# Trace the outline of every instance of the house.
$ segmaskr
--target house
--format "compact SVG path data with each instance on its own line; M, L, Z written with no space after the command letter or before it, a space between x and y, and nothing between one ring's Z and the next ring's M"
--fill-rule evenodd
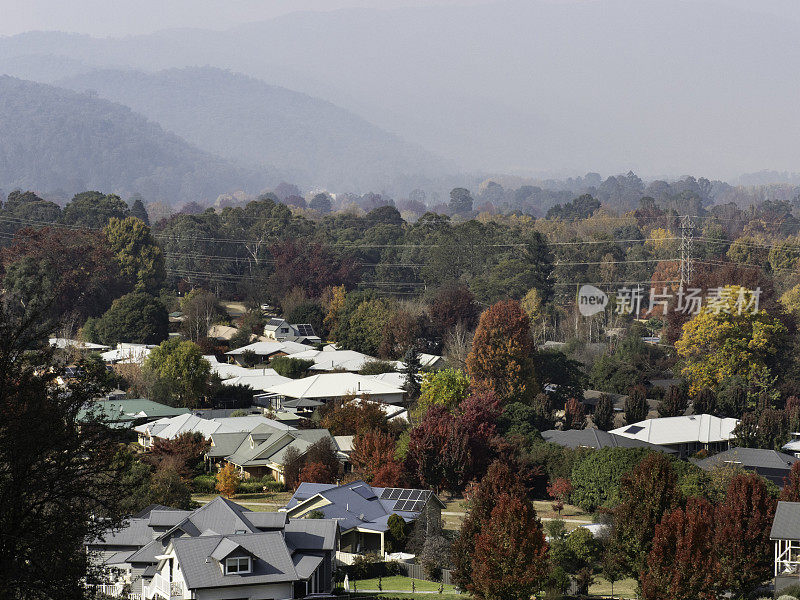
M118 343L116 348L108 351L101 354L103 361L109 364L143 364L145 360L155 346L143 344L125 343Z
M163 418L169 418L190 413L189 409L169 406L146 399L120 399L118 400L101 400L93 401L85 406L78 418L80 419L90 412L101 415L108 423L123 427L130 427Z
M82 353L102 352L110 349L110 347L105 345L86 342L83 341L60 337L49 338L49 346L63 350L76 350Z
M274 369L251 369L249 374L241 375L222 381L223 385L242 385L247 386L256 392L263 392L274 386L290 382L293 379L279 375Z
M167 598L219 599L226 598L301 598L310 593L330 591L333 581L334 557L339 545L339 529L336 521L323 519L291 520L286 513L254 512L221 497L191 512L154 506L130 518L120 531L109 531L99 538L86 543L86 550L95 564L105 567L109 583L103 590L121 596L125 585L129 585L132 593L148 600Z
M447 361L444 357L425 353L420 353L419 356L420 365L423 370L430 371L437 371L445 368L448 366Z
M301 483L290 501L281 511L285 511L289 518L298 518L315 511L321 512L325 519L336 519L340 528L340 552L354 554L377 553L382 557L386 552L386 534L389 530L388 519L393 514L400 516L408 523L412 523L424 515L428 527L434 527L441 522L441 510L445 506L432 491L419 489L381 488L373 487L362 481L356 481L345 485Z
M372 400L390 404L401 404L404 398L404 390L376 379L370 376L364 376L352 373L324 373L292 381L269 388L266 392L274 397L275 408L293 407L292 401L310 400L321 403L342 399L353 396L366 395Z
M736 447L704 459L691 461L703 470L708 471L720 466L733 465L740 467L746 470L754 472L782 488L784 484L784 478L788 477L794 463L799 460L795 456L771 450L752 448L742 448Z
M782 449L788 453L790 453L799 458L800 458L800 432L792 432L792 440L783 446Z
M259 373L260 369L251 369L235 364L223 363L219 363L215 355L204 355L203 358L208 361L211 367L211 373L217 375L223 380L241 376L246 376Z
M669 454L676 454L675 450L636 439L596 429L585 429L581 430L550 430L542 432L543 439L548 442L572 449L583 448L601 449L607 447L640 448L644 448Z
M202 434L205 439L210 439L213 433L249 432L261 425L267 425L276 429L282 429L289 430L294 428L262 416L251 415L240 417L216 418L208 419L192 414L184 414L175 417L163 418L152 422L137 426L133 429L138 433L139 444L145 449L149 449L155 439L173 439L181 434L198 432Z
M349 350L320 350L308 349L304 351L290 355L290 358L295 358L303 360L312 360L314 363L310 370L317 372L325 372L344 371L356 373L362 369L365 364L378 360L377 358L355 351Z
M207 331L207 337L222 342L228 342L240 331L235 327L219 324L214 324L209 327Z
M790 585L800 584L800 502L791 502L779 501L776 509L770 534L770 538L774 543L774 587L776 597L780 595L780 591Z
M612 430L610 433L666 447L677 451L679 458L685 458L701 450L716 452L727 450L738 420L733 418L721 418L707 414L648 419Z
M244 360L243 356L247 353L251 353L257 357L260 362L265 363L275 357L293 354L307 350L309 346L293 341L259 341L225 353L238 364L244 364Z
M322 341L320 337L315 334L313 327L309 324L290 324L285 319L277 318L271 318L265 326L264 331L264 337L270 340L281 341L293 341L312 345L321 343Z
M332 446L338 450L335 440L327 429L301 429L288 428L280 429L263 424L248 432L219 432L211 435L211 446L206 455L206 459L211 469L219 468L225 463L229 463L238 468L242 476L247 479L252 478L260 479L270 474L276 481L284 482L284 468L286 455L290 448L297 450L303 456L314 443L324 439L330 440ZM339 452L339 460L344 463L348 460L348 455Z

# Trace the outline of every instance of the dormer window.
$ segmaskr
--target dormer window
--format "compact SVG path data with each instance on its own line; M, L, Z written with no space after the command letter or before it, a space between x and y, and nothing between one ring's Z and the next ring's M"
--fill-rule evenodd
M250 557L233 557L231 558L227 558L225 562L225 574L236 574L251 573L251 561Z

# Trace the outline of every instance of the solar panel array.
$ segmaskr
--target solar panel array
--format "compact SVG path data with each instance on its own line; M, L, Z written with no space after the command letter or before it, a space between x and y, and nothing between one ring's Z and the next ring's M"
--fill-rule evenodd
M295 326L301 336L314 336L315 334L313 328L310 324L297 324Z
M398 488L385 488L381 495L381 500L394 500L395 502L393 510L405 512L418 512L422 511L432 492L429 490L421 490Z

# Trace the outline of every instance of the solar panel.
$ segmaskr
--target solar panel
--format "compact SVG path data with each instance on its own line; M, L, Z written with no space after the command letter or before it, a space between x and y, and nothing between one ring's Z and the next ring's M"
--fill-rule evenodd
M415 501L413 507L409 508L410 512L421 512L423 509L425 505L425 501L421 501L417 500L419 501Z
M393 488L384 488L384 489L381 494L380 499L388 499L390 495L393 490Z
M397 511L403 511L405 510L405 506L407 502L406 500L401 500L395 503L394 510Z
M404 500L409 500L413 490L407 489L403 489L399 499Z
M423 490L422 493L422 495L420 499L426 501L429 499L432 493L430 490Z
M400 495L403 490L398 488L393 488L392 491L391 495L389 497L390 500L397 500L400 496Z
M421 491L419 490L413 490L409 498L410 500L414 500L415 501L419 499L421 495Z
M365 499L369 500L373 499L377 497L374 493L371 487L360 485L351 489Z
M625 431L625 433L635 434L645 429L641 426L629 426Z
M313 336L314 334L313 327L309 324L297 324L295 326L300 334L304 336Z

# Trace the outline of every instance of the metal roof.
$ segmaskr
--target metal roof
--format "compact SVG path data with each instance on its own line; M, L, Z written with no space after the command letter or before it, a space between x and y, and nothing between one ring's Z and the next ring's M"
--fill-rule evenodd
M779 501L776 510L770 534L770 539L775 540L800 540L800 502L791 502Z
M675 454L674 450L640 440L595 429L585 429L581 430L550 430L542 432L542 436L545 441L569 448L592 448L599 449L607 447L640 448L645 448L670 454Z

